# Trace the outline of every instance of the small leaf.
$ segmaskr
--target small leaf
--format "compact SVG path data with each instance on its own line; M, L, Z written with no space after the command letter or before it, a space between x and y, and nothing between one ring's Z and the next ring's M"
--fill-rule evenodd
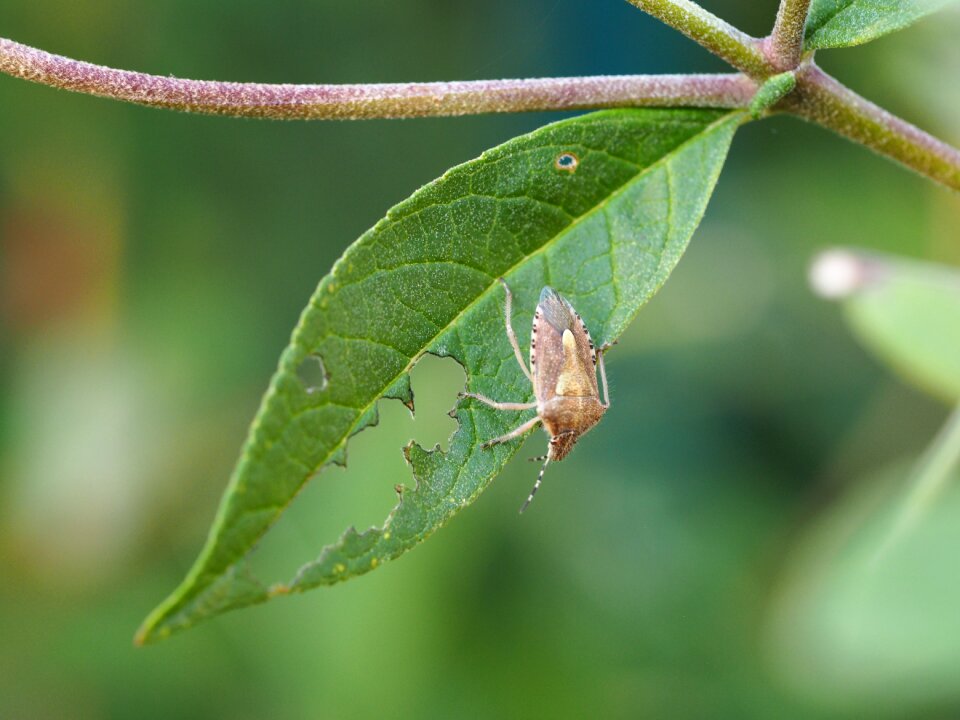
M446 452L411 443L404 451L417 479L379 529L349 530L287 584L267 588L252 577L244 559L308 479L323 466L343 460L347 438L377 421L377 400L391 396L412 406L408 372L424 353L455 357L466 369L468 389L504 400L527 400L532 393L505 337L499 276L505 276L515 295L514 323L524 340L541 287L553 284L573 302L599 342L616 339L643 304L659 289L681 256L704 211L742 114L708 110L604 110L560 122L508 142L449 172L388 212L387 216L351 246L321 283L303 314L262 403L202 554L180 587L144 622L137 641L153 641L224 611L365 573L418 544L474 499L500 471L521 442L481 450L480 443L518 426L522 413L501 413L467 400L454 410L459 425ZM309 359L316 374L305 383L303 362Z
M905 378L925 390L952 403L960 401L960 272L949 267L897 258L893 256L847 250L832 250L822 254L813 264L811 280L821 294L843 299L848 320L857 337L871 350Z
M796 75L792 70L769 77L757 91L750 104L749 109L751 116L755 119L759 119L763 112L773 106L793 90L796 85Z
M887 34L904 28L922 18L944 7L954 0L813 0L806 28L805 51L852 46L865 43Z

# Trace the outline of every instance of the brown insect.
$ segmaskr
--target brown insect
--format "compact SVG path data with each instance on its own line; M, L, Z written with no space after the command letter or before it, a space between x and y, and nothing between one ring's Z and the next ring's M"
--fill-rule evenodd
M518 362L533 386L535 401L530 403L499 402L475 393L464 393L463 397L473 398L499 410L513 411L536 409L537 415L507 434L484 443L483 449L515 439L541 423L550 438L548 454L531 460L544 462L531 493L521 508L521 514L527 508L539 488L546 468L551 460L563 460L581 436L597 424L610 405L603 356L610 344L596 348L582 319L569 302L551 287L543 287L532 324L530 348L530 370L526 366L511 323L512 292L501 277L506 294L505 309L506 332ZM596 371L598 364L604 399L600 400Z

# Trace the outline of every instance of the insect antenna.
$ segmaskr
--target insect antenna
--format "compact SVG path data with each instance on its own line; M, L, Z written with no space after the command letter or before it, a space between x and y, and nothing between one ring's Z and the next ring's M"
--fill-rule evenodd
M545 460L549 457L548 456L547 454L539 456L527 458L529 462L540 462Z
M519 511L522 514L527 508L532 501L540 486L546 469L550 461L550 455L548 454L545 458L544 462L537 479L529 496Z

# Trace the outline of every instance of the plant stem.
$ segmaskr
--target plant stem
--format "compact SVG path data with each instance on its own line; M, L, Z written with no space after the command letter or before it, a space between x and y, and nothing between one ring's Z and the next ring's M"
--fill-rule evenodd
M811 0L781 0L773 30L765 42L766 55L775 69L779 71L786 71L796 69L800 63L803 51L805 27L810 7Z
M960 190L960 151L886 111L860 96L820 69L810 61L797 72L797 88L782 101L779 107L812 121L896 161L954 190Z
M687 106L736 108L748 106L757 84L741 74L630 76L610 76L458 82L344 85L308 85L241 83L190 80L112 69L59 56L0 38L0 72L50 86L150 106L210 114L281 119L350 119L446 116L499 112L651 106Z
M146 105L210 114L283 119L347 119L443 116L503 112L654 106L748 107L758 84L742 74L634 76L611 76L432 83L341 85L307 85L240 83L187 80L112 69L59 56L0 38L0 72L55 87ZM854 93L818 68L811 59L799 66L796 88L776 106L831 129L953 189L960 190L960 152ZM711 35L699 32L712 16L701 10L688 17L686 0L629 0L639 6L652 6L658 13L672 7L679 15L664 14L663 18L680 28L685 22L693 38L709 43ZM748 57L761 52L754 40L731 28L730 41ZM726 25L714 18L718 24L712 31L724 34ZM753 62L739 62L746 69Z
M684 34L733 66L754 77L765 77L773 69L762 51L761 41L742 32L689 0L626 0L630 3Z

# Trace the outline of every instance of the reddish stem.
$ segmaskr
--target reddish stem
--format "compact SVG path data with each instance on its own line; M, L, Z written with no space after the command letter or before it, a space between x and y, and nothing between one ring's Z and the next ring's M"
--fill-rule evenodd
M309 85L242 83L191 80L112 69L56 55L0 38L0 72L50 86L150 106L211 114L282 119L351 119L465 115L478 113L654 106L746 107L757 87L754 82L739 74L673 75L645 76L641 75L454 82L346 85Z

